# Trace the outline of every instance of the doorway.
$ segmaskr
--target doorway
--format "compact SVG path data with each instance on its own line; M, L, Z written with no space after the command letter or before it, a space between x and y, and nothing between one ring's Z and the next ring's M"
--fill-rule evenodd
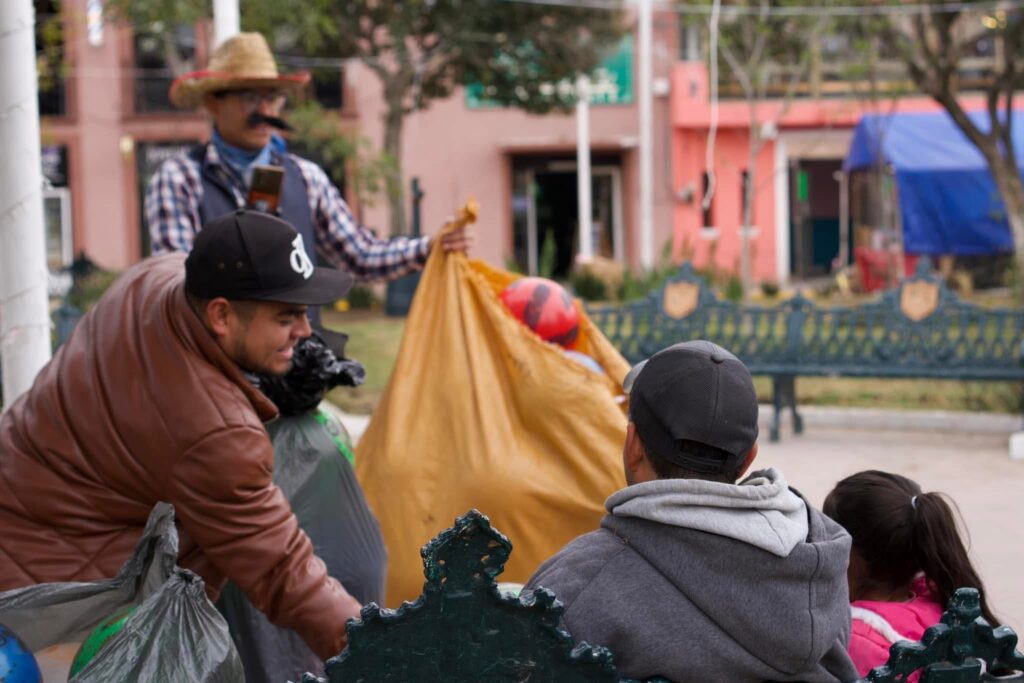
M527 157L513 160L513 213L515 265L525 273L558 279L569 276L579 248L579 213L577 189L577 167L575 159ZM592 222L594 255L621 261L624 257L621 161L612 155L594 155L591 168Z
M798 278L809 278L829 275L832 271L833 262L840 254L840 190L836 175L841 171L842 159L798 159L790 165L790 252L791 274ZM852 245L848 245L848 253L852 253Z

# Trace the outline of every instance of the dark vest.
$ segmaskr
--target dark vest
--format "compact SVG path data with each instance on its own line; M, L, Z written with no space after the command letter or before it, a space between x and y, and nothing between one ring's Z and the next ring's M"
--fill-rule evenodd
M306 183L298 166L289 156L274 153L272 162L285 168L277 215L292 225L301 236L308 256L315 265L318 261L316 251L316 237L309 206ZM225 179L212 172L205 163L208 145L199 145L189 154L200 165L203 196L199 209L200 224L204 224L209 220L244 207L244 203L239 204L234 192ZM311 307L308 314L311 323L320 323L319 307Z

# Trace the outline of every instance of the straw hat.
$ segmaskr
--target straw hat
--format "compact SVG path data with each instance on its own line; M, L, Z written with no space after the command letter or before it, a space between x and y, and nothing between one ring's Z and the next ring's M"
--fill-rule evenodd
M290 93L298 92L311 79L308 71L284 75L279 74L275 60L263 35L259 33L252 32L238 34L226 40L212 53L207 70L195 71L182 75L172 83L168 96L174 105L181 108L194 108L200 105L205 94L229 89L253 87L258 88L277 88Z

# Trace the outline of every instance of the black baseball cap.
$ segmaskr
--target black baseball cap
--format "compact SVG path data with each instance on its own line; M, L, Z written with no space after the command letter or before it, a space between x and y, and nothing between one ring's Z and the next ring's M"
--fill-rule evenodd
M758 405L750 371L736 356L711 342L700 340L681 343L665 348L632 368L622 384L630 399L629 416L646 448L682 467L709 474L727 472L739 466L756 441L758 434ZM693 455L680 448L683 441L697 442L723 451L723 459Z
M354 282L352 276L342 271L314 266L307 254L301 236L289 223L267 213L241 209L208 221L198 234L185 264L185 288L188 293L204 299L222 297L232 300L251 300L314 305L328 304L344 296Z

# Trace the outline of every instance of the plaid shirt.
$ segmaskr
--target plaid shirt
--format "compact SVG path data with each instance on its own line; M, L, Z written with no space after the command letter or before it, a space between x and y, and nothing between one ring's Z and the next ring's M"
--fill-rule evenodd
M311 161L289 154L300 170L307 190L310 212L315 229L317 251L333 265L365 281L395 279L422 267L429 256L431 241L429 237L381 239L355 221L348 206L322 169ZM153 254L190 251L196 234L201 227L200 212L204 192L200 163L188 156L181 156L164 162L149 182L145 198L145 214L151 238ZM224 184L232 189L238 207L245 207L248 192L243 181L221 163L214 145L207 145L204 166L224 180Z

